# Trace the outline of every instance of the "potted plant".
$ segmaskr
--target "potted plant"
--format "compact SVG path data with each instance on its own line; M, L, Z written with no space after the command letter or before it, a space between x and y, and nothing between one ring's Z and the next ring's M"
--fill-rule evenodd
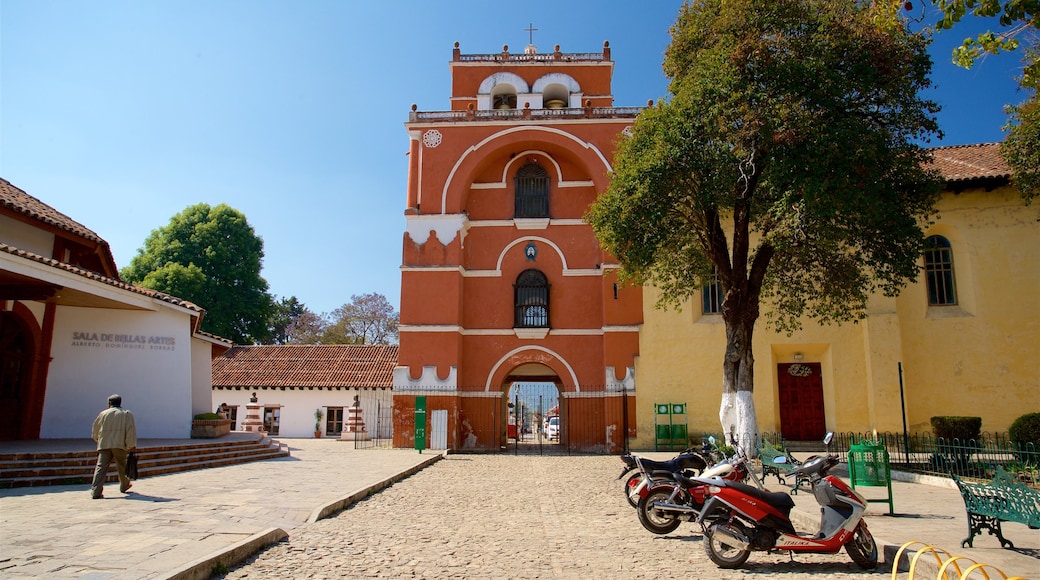
M324 414L321 408L316 408L314 415L315 419L314 434L315 438L321 438L321 422L324 416Z

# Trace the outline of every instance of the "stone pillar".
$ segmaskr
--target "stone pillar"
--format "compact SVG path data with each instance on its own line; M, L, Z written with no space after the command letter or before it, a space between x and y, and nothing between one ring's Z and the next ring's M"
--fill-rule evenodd
M370 440L362 417L363 413L359 400L359 396L355 394L353 405L347 409L348 416L345 421L344 428L341 433L340 440L351 441L366 441Z
M260 410L261 407L258 401L255 391L247 404L247 411L246 416L242 423L241 427L243 431L263 433L263 422Z

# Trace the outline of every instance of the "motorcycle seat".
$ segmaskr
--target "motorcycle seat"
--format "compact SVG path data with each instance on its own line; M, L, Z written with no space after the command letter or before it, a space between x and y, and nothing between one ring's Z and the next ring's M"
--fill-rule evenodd
M756 487L738 482L726 481L724 485L735 489L740 492L765 502L772 506L782 513L785 517L789 517L791 511L795 504L794 500L788 493L782 492L772 492L761 490Z
M648 459L639 459L644 468L649 471L665 471L675 473L687 468L692 468L703 469L706 463L705 461L695 455L682 455L666 461L656 461Z

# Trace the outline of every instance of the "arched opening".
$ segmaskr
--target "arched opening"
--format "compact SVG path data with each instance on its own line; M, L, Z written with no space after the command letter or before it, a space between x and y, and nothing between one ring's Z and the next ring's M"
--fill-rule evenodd
M549 109L560 109L569 107L570 93L568 89L564 84L554 83L546 86L543 92L543 107Z
M542 218L549 217L549 199L550 181L547 171L542 166L535 162L528 162L517 170L514 180L515 209L514 216L518 218Z
M546 277L543 273L535 269L529 269L521 272L514 285L514 328L549 328L550 313L549 292L550 286Z
M507 452L537 454L565 452L567 438L564 409L565 401L562 395L562 382L556 373L544 364L531 362L522 364L513 370L506 379L508 387L503 389L504 403L507 415L505 439Z
M509 84L500 84L495 86L491 93L492 99L492 108L504 110L517 108L517 92L516 88Z

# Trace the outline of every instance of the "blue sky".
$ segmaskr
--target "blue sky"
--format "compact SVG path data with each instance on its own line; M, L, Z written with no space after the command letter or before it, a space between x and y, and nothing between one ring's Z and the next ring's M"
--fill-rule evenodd
M616 106L637 106L666 95L666 81L660 65L681 0L572 2L544 9L452 2L381 0L376 2L251 0L112 1L4 0L0 5L0 176L90 228L109 242L119 267L127 266L150 232L193 203L227 204L243 212L265 244L264 275L276 297L295 296L316 313L330 312L357 294L379 292L398 306L408 141L403 125L413 102L424 112L449 109L451 50L456 40L464 53L497 53L505 43L516 53L528 43L530 23L538 51L598 52L609 39L615 63L613 89ZM945 146L1002 140L1003 104L1022 101L1013 78L1020 67L1017 55L989 59L969 72L951 65L949 52L979 25L971 23L938 35L932 49L936 90L929 95L944 107L940 119Z

